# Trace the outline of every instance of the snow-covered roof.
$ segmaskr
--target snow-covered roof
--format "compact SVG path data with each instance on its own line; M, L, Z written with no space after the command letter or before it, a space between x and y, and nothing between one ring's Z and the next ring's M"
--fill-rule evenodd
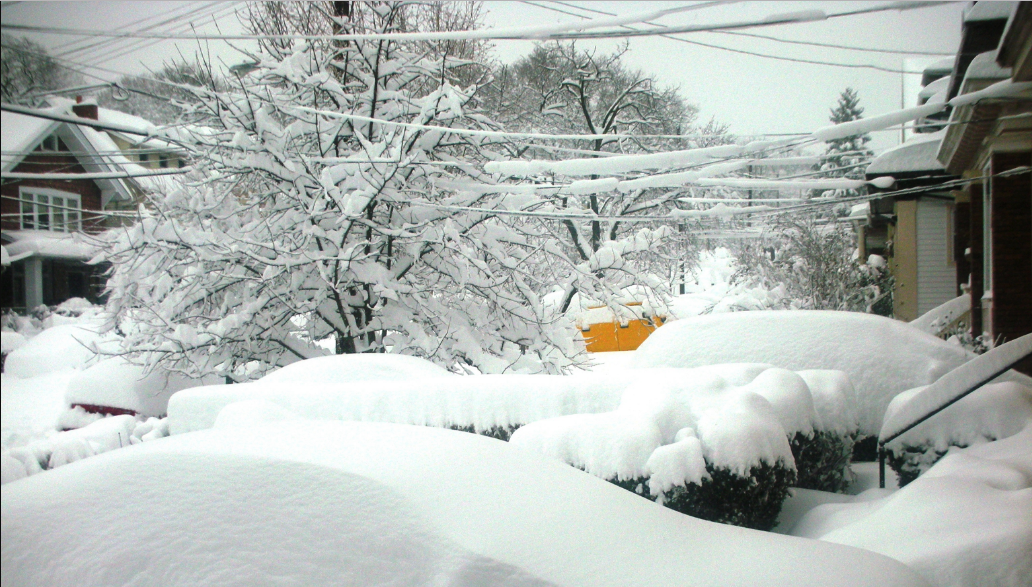
M85 242L79 233L61 233L37 230L4 231L4 236L12 242L5 246L11 262L34 256L49 258L59 258L85 260L91 259L96 254L96 246Z
M2 163L2 169L6 171L13 167L23 158L19 153L30 151L44 138L50 134L61 123L45 119L6 111L2 111L0 115L0 159Z
M867 175L923 171L944 170L943 166L936 158L937 151L945 135L945 129L934 133L917 134L902 144L884 152L873 160L866 170Z
M947 74L953 70L955 59L954 57L947 57L936 62L924 68L923 73L930 74L940 73Z
M868 217L870 210L870 202L864 202L852 206L848 218L853 219L865 219Z
M973 22L1005 19L1009 18L1018 2L1014 1L978 1L964 13L964 23Z
M921 90L918 95L919 101L923 100L926 102L930 102L929 98L941 93L945 94L949 87L950 77L942 77L930 83Z
M997 50L982 53L973 58L965 73L964 81L971 80L991 80L1006 79L1011 77L1011 69L1001 67L996 63L997 54Z

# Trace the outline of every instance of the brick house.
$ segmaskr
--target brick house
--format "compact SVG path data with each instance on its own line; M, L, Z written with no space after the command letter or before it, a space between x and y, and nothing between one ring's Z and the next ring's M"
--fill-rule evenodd
M161 153L149 167L157 167L160 160L177 167L181 164L179 155L166 145L155 145L153 140L131 142L116 134L84 126L5 111L2 115L2 183L0 187L0 238L6 254L0 286L0 307L24 311L43 304L53 306L75 296L98 303L103 287L103 268L87 264L95 251L88 238L113 224L106 211L133 209L147 184L135 179L102 177L90 178L46 178L37 176L53 174L119 174L132 166L138 169L141 156ZM101 122L110 119L124 126L128 120L144 128L150 124L139 118L99 108L94 104L55 99L51 113L76 116Z

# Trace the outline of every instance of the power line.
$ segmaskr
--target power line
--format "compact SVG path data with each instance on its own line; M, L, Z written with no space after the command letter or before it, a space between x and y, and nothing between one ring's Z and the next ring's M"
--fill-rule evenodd
M659 34L660 37L679 42L741 54L782 61L808 64L823 65L856 69L869 69L896 74L904 73L918 75L924 72L913 72L890 68L872 64L851 64L774 55L741 49L739 49L676 37L666 34ZM581 18L590 18L583 15L577 14L527 0L521 0L522 3L548 10ZM600 14L611 14L600 10L576 6L576 8ZM710 32L720 32L728 34L746 34L715 30ZM553 2L569 6L575 6L568 3L553 0ZM663 26L647 22L645 24L658 27ZM628 26L622 28L638 30Z
M302 34L243 34L233 35L200 33L187 35L162 33L124 32L29 25L3 24L0 28L30 32L90 37L141 38L179 40L292 40L359 41L389 40L400 41L433 41L478 39L511 40L567 40L613 38L628 38L765 27L799 23L814 22L878 12L910 10L943 4L945 2L897 2L892 4L829 14L819 11L781 15L774 15L758 21L744 21L706 25L690 25L666 27L655 30L618 30L542 33L537 34L521 29L503 29L472 31L394 33L327 34L310 35Z
M852 50L857 51L890 54L915 55L942 56L951 56L956 52L948 53L904 50L873 48L840 45L824 43L791 40L752 33L721 31L712 31L719 34L734 35L764 39L783 43ZM560 0L547 0L552 3L566 6L598 14L610 15L610 13L588 7L584 7ZM663 26L650 22L643 23L657 28ZM585 17L574 13L561 11L566 14L583 18ZM545 9L545 6L538 6Z
M822 47L864 52L887 54L931 56L937 56L941 57L952 56L956 54L955 52L937 52L914 50L905 50L874 48L842 45L809 41L802 41L785 39L752 33L725 31L714 31L715 33L720 34L757 38L788 44Z

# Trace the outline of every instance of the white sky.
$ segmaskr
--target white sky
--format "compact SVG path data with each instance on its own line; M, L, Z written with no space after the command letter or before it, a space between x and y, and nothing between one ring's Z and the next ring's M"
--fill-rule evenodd
M921 76L871 70L798 63L741 54L657 37L631 39L625 63L654 75L664 84L678 86L686 98L699 107L702 119L712 118L727 123L736 134L807 132L828 124L828 111L844 88L851 86L857 90L868 117L899 108L903 89L907 106L913 104ZM952 54L959 44L962 12L967 3L951 3L902 12L893 11L800 24L774 26L742 31L785 39L877 48ZM199 31L215 32L215 21L219 30L228 34L242 32L233 11L240 3L218 2L3 2L3 24L30 24L62 27L135 30L170 18L185 17L154 29L167 30L170 25L185 30L188 21ZM243 59L224 41L207 42L95 39L84 41L68 36L33 34L29 36L58 54L69 51L68 59L122 73L158 69L163 62L201 49L232 65ZM917 71L942 57L872 53L798 45L720 33L692 33L679 38L775 56L844 63L878 65L887 69ZM622 14L652 10L661 5L681 5L685 2L534 2L486 2L484 23L487 28L539 25L582 20L542 6L588 15L587 8ZM759 19L772 14L817 9L829 14L885 3L881 2L741 2L721 5L667 17L661 24L697 24ZM496 58L509 62L528 52L534 43L527 41L496 41ZM899 143L899 131L876 133L873 144L877 152ZM580 42L581 47L610 51L621 41ZM93 73L110 80L118 75L93 69Z

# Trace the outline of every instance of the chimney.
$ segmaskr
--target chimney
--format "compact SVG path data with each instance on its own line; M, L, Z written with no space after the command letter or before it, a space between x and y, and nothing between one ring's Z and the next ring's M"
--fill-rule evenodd
M72 107L73 113L80 118L86 118L94 120L99 120L99 114L98 107L94 99L85 99L81 96L76 96L76 103Z

